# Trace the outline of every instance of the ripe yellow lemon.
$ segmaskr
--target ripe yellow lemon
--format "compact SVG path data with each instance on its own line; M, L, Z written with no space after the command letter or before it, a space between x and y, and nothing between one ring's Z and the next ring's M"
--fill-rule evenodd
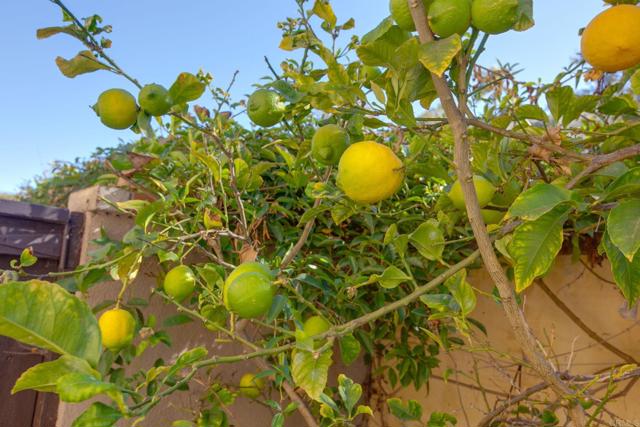
M148 84L141 89L138 96L138 100L140 107L150 115L155 116L161 116L169 112L172 106L167 89L160 85L156 84Z
M485 178L476 174L473 178L473 182L477 195L480 207L483 208L491 201L496 190L494 186ZM457 209L464 210L466 205L465 203L460 181L456 180L449 191L448 195L453 204Z
M242 376L239 383L239 388L240 394L246 397L255 399L260 396L261 392L265 385L263 378L257 378L254 374L248 373Z
M390 197L398 191L402 184L404 177L404 167L402 162L388 146L372 141L363 141L354 144L347 148L340 159L338 167L337 184L351 200L366 204L376 203Z
M519 0L473 0L471 9L472 25L477 29L490 34L498 34L503 33L513 28L518 19L519 13Z
M121 309L114 309L104 312L100 317L98 323L102 339L102 343L104 347L113 351L117 351L129 345L133 339L136 325L134 317L128 311Z
M269 127L274 125L282 119L285 107L277 93L266 89L260 89L256 91L249 97L247 105L247 113L251 121L256 124L263 127Z
M249 319L260 317L268 312L273 302L274 294L271 278L260 272L246 272L239 275L225 285L223 293L224 302L227 309L236 314L240 317Z
M389 5L389 9L392 17L397 24L403 29L407 31L415 31L415 25L412 17L410 8L407 0L390 0ZM425 7L425 11L427 11L431 0L422 0Z
M126 129L134 125L137 120L138 108L134 96L126 90L120 89L110 89L105 91L99 96L95 109L102 123L108 127L115 129Z
M192 270L187 266L183 265L179 265L168 272L164 280L164 285L163 287L165 292L179 302L182 301L193 293L196 283L196 279Z
M305 322L303 326L303 331L307 337L314 337L328 331L331 325L327 320L320 316L313 316L308 318Z
M311 147L312 156L319 162L325 165L332 165L337 164L341 156L346 149L349 141L349 135L344 129L337 125L333 124L328 124L318 129L312 138Z
M442 38L446 38L456 33L461 35L465 33L471 24L471 4L470 0L434 0L428 11L428 18L430 27L435 34Z
M586 61L595 68L607 72L614 72L624 70L640 64L640 6L630 5L619 5L610 8L597 15L587 26L582 34L581 45L582 54Z

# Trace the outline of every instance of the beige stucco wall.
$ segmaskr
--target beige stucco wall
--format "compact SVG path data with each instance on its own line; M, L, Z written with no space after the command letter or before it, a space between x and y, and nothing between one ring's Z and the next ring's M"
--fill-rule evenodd
M478 290L478 305L472 316L486 326L488 338L477 332L471 337L473 351L441 356L441 363L427 389L415 390L411 387L398 391L394 396L406 399L415 399L422 403L427 415L432 411L447 411L457 416L459 426L472 426L511 390L511 395L538 382L524 367L522 377L512 380L522 361L521 352L512 335L501 307L490 296L494 286L484 270L475 270L468 279ZM571 309L595 331L632 356L640 358L640 338L635 311L627 310L622 298L614 286L599 279L578 263L572 263L570 257L561 257L546 279L547 284ZM536 334L558 369L587 374L620 362L619 358L597 344L581 330L535 285L523 294L526 315ZM90 241L97 237L102 226L113 239L121 236L131 227L131 219L117 214L100 201L102 196L115 201L128 199L129 193L93 187L74 194L70 201L70 208L87 213L83 253L84 259L91 248ZM208 346L211 354L238 354L244 350L235 344L217 342L211 332L195 323L169 330L174 344L170 349L162 345L148 350L131 369L149 367L157 357L171 359L183 349L200 345ZM198 408L197 397L209 381L203 374L193 385L194 393L180 392L163 401L140 426L154 427L170 426L172 420L192 417L190 408ZM266 427L270 425L271 412L262 405L241 397L229 410L233 415L232 423L239 427ZM640 426L640 386L634 388L627 396L612 403L610 409L626 420L635 420L635 424L624 424L621 420L619 426ZM146 263L126 296L149 296L149 289L156 286L156 266ZM209 376L233 385L244 372L257 370L252 361L232 366L226 366L212 370ZM105 299L113 299L120 288L116 283L103 283L92 289L89 302L94 304ZM175 308L155 297L144 312L156 314L160 325L164 318L177 314ZM60 404L58 427L69 427L85 406ZM358 381L363 382L366 369L360 364L349 369L348 375ZM384 426L398 426L388 415L376 419L371 425ZM447 384L439 378L446 369L458 370ZM600 276L611 278L607 264L595 269ZM297 414L286 424L291 427L304 426ZM337 364L332 370L332 379L346 369ZM493 352L485 351L491 345Z

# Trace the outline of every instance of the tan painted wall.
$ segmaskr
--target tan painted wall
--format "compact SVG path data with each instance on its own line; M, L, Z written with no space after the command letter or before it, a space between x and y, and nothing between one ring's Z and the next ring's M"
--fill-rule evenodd
M397 397L417 400L423 404L426 415L433 411L447 411L457 416L459 426L476 425L479 419L513 388L512 394L538 382L524 368L522 378L512 381L521 362L521 353L513 338L501 307L488 296L494 286L483 269L470 273L469 281L479 290L478 306L472 316L487 326L488 338L478 333L473 335L473 352L457 352L441 357L442 365L434 374L440 377L447 368L459 371L449 377L449 383L433 378L428 389L415 390L411 387L398 392ZM640 338L635 311L627 310L623 300L614 286L599 279L578 263L574 264L568 257L562 257L545 280L549 286L582 319L593 329L625 352L640 359ZM560 370L570 367L572 373L592 373L604 367L620 362L619 358L596 344L582 331L538 288L533 286L524 294L526 315L545 349ZM101 196L115 201L128 199L129 194L121 191L110 191L93 187L74 194L69 203L72 210L86 211L87 215L83 254L86 259L90 241L98 236L100 227L104 227L113 239L121 236L131 227L131 219L116 214L100 201ZM208 330L194 323L171 331L174 345L171 349L161 346L147 351L132 369L149 365L158 357L169 359L188 347L206 345L212 354L239 354L242 350L239 346L216 342ZM190 408L197 408L198 384L194 383L194 394L182 392L164 400L141 425L152 427L170 426L172 420L190 417ZM234 415L233 423L239 427L266 427L270 425L270 411L260 404L241 398L230 410ZM640 426L640 386L634 388L625 398L614 402L610 408L620 416L635 423L626 424L620 421L619 426ZM146 263L126 296L148 296L149 289L156 286L156 267ZM242 364L214 369L210 375L233 385L244 372L257 369L250 361ZM104 283L92 290L89 303L93 304L116 295L119 288L116 283ZM67 427L82 410L83 405L60 405L58 427ZM145 311L156 315L160 321L176 313L174 306L166 305L157 296ZM348 375L358 381L363 381L365 368L360 365L349 370ZM372 425L398 426L388 415L374 420ZM296 416L289 419L288 426L303 427L303 422ZM608 265L596 269L599 275L610 278ZM345 369L337 365L330 376L334 378ZM489 342L494 352L484 352ZM487 400L476 388L483 388ZM207 384L207 377L201 376L202 383ZM470 386L457 386L453 381ZM498 397L493 391L502 393Z

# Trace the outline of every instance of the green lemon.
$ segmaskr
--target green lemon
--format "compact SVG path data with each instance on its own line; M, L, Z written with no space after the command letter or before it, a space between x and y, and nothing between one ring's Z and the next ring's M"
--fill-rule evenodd
M274 277L273 272L265 265L261 263L257 262L245 262L236 267L228 276L225 281L223 293L223 301L226 308L229 309L227 301L227 292L230 283L234 281L237 277L245 273L251 272L258 273L264 275L267 279L272 280Z
M138 96L138 100L140 107L150 115L155 116L161 116L169 112L172 106L167 89L160 85L156 84L148 84L141 89Z
M134 317L127 311L119 308L106 311L100 317L98 322L102 340L104 347L113 351L117 351L129 345L132 341L134 336L136 323Z
M480 207L483 208L491 201L495 192L495 187L485 178L476 174L473 178L473 182L477 195ZM465 203L460 181L456 180L449 191L448 195L453 204L457 209L464 210L466 205Z
M505 216L505 212L492 209L482 209L481 211L482 217L486 225L499 224L504 216Z
M277 93L266 89L260 89L256 91L249 97L247 105L247 112L251 121L256 124L263 127L269 127L274 125L282 119L285 107Z
M410 8L407 0L390 0L389 7L390 12L392 17L397 24L403 29L407 31L415 31L415 25L412 17ZM428 10L429 6L431 0L422 0L426 11Z
M263 273L257 272L246 272L234 278L234 280L225 285L224 294L225 304L228 309L240 317L249 319L260 317L268 312L272 304L274 296L274 291L271 279Z
M94 108L102 123L108 127L115 129L126 129L134 125L137 121L138 109L134 96L126 90L120 89L110 89L101 93Z
M349 137L347 132L342 128L334 124L328 124L318 129L312 138L311 147L312 156L319 162L325 165L334 165L338 163L342 154L346 149L349 142Z
M240 394L246 397L255 399L261 395L261 392L265 385L263 378L257 378L255 374L247 373L242 376L239 383L239 388Z
M476 29L491 34L498 34L503 33L513 28L517 21L519 16L519 0L473 0L471 8L472 24Z
M195 288L196 280L194 273L188 266L180 265L170 270L165 277L163 286L165 293L180 302L192 294Z
M314 337L322 334L329 330L331 326L331 324L321 316L313 316L308 318L305 322L303 326L303 331L307 337Z
M436 35L442 38L446 38L456 33L461 35L465 33L471 24L471 5L470 0L434 0L428 11L428 18L431 29Z

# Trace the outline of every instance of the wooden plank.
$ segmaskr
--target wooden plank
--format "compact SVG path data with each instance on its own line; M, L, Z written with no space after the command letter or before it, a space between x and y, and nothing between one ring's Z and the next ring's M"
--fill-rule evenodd
M71 212L68 229L68 237L67 254L64 266L64 270L73 270L79 265L80 261L82 246L82 240L84 231L85 217L84 213L76 212Z
M70 213L67 209L57 208L48 206L38 205L15 201L9 200L0 200L0 214L20 218L25 218L47 222L61 224L67 223L69 219Z
M59 259L62 243L63 232L65 225L34 220L13 217L0 214L0 254L11 255L19 255L25 247L33 247L35 255L40 258L55 259Z

